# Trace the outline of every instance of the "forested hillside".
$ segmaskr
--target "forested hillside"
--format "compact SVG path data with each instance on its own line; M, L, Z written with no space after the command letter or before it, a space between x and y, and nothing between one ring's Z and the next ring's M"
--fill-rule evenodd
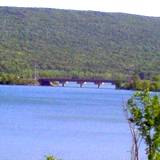
M159 73L160 69L160 18L148 17L116 13L108 13L85 11L73 11L52 9L16 8L0 7L0 72L16 73L24 75L34 70L35 64L40 71L44 70L49 72L56 71L60 71L66 74L71 72L78 73L88 72L109 75L112 73L120 73L125 74L134 71L149 73Z

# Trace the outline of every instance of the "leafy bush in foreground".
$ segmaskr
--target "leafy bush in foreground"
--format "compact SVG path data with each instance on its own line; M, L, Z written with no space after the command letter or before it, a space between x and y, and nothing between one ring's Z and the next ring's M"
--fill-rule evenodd
M159 95L155 95L151 96L148 90L146 90L142 92L138 92L128 100L128 104L127 108L129 113L129 122L134 126L133 128L138 130L139 136L143 139L146 144L146 153L148 157L148 160L160 160L160 97L157 96ZM137 158L136 160L138 160L138 155ZM138 147L140 146L135 146Z

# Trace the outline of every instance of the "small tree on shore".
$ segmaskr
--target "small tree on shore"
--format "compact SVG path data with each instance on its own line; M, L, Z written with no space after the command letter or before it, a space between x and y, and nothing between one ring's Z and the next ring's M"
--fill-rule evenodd
M125 111L127 114L128 121L130 125L132 135L134 142L134 154L138 155L134 155L135 159L133 160L138 160L139 158L138 156L139 142L141 138L143 139L146 145L146 153L148 157L148 160L160 160L160 99L157 95L151 96L148 90L146 90L142 92L138 92L131 97L128 101L127 104L127 108L126 106Z

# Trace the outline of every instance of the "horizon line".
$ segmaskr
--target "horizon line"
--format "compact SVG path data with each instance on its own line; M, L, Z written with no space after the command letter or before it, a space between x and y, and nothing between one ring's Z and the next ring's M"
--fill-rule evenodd
M58 8L54 7L56 8L50 7L48 7L44 6L46 7L36 6L18 6L14 5L16 6L12 5L13 6L0 5L0 8L6 7L7 9L7 7L10 8L23 8L28 9L26 8L33 9L45 9L58 10L73 11L88 12L93 12L106 13L110 13L115 14L113 13L118 14L125 14L138 16L149 17L156 18L160 18L160 16L154 16L141 14L133 13L126 12L112 11L107 11L93 10L87 9L89 10L85 9L80 9L64 8Z

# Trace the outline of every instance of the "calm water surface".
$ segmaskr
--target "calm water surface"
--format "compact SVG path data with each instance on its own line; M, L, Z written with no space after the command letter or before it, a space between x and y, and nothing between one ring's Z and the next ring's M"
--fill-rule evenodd
M48 154L52 154L64 160L90 160L94 159L101 160L129 160L130 151L130 133L122 109L123 99L127 100L127 99L133 93L129 91L121 91L110 88L105 88L97 89L96 86L89 86L85 88L80 88L73 85L70 87L58 87L54 88L50 87L38 87L16 86L0 86L0 160L44 160L44 156Z

